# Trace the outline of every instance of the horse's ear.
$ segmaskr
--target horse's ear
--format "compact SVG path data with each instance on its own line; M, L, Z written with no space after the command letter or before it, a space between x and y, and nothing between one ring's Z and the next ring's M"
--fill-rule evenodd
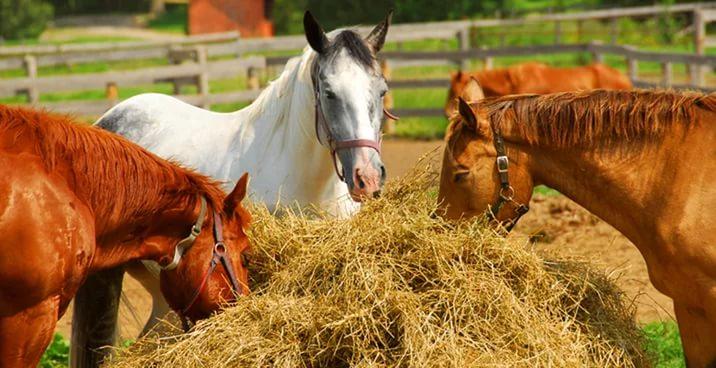
M374 28L366 38L365 40L372 48L375 53L379 52L383 47L392 18L393 11L391 8L383 21L374 27Z
M478 101L484 98L484 93L477 80L472 76L465 86L462 93L462 97L466 100L471 102Z
M309 11L305 11L303 22L304 26L304 30L307 40L309 44L313 50L320 54L324 52L327 48L329 44L328 38L322 28L317 21Z
M470 129L477 132L477 118L474 111L466 101L462 97L458 97L458 110L460 115L463 119L465 126Z
M249 180L249 173L244 173L240 178L231 193L225 198L224 203L224 213L229 216L232 216L236 213L237 209L241 208L241 202L246 196L248 190Z

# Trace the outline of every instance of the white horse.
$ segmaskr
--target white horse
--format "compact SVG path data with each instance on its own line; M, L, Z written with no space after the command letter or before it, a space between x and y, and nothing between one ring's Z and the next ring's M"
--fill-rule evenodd
M310 13L305 12L304 27L309 45L300 57L291 59L280 76L268 86L250 106L232 113L215 113L192 106L170 96L159 94L144 94L133 97L115 106L98 120L97 126L121 135L162 157L170 159L224 182L229 189L245 171L252 177L250 197L273 208L286 205L314 206L337 216L347 217L358 210L362 198L379 194L386 175L380 155L380 132L384 110L382 98L388 89L375 55L383 46L390 22L391 13L364 38L351 30L337 30L327 36ZM122 271L113 272L89 278L75 298L72 340L72 366L93 366L101 361L103 354L91 350L113 343ZM144 333L170 310L159 293L159 279L145 268L134 265L127 268L153 295L153 311Z

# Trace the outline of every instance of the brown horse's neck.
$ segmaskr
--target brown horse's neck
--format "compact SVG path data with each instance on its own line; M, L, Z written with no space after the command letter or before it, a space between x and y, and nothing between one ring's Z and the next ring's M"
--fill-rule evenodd
M618 141L596 146L573 146L556 148L549 144L530 143L515 129L508 129L504 132L509 154L518 162L522 160L527 161L528 170L536 185L543 184L557 190L616 228L637 245L659 240L667 243L671 235L664 233L663 220L676 221L684 212L684 203L694 189L689 182L677 182L678 177L690 177L683 171L694 170L699 165L684 165L688 163L697 163L704 159L693 149L709 135L716 140L716 128L701 126L690 129L680 124L670 126L670 131L659 137L651 139L645 138ZM649 234L649 239L643 239L644 233ZM692 183L696 185L709 185L706 183Z
M186 233L190 229L200 196L204 196L211 207L219 208L224 194L219 187L209 179L164 161L123 138L97 128L77 125L70 118L27 109L0 107L0 148L27 152L39 158L48 172L63 178L78 200L77 206L86 206L94 217L98 251L105 251L112 256L121 256L114 245L134 244L158 224L170 224L172 220L186 222Z

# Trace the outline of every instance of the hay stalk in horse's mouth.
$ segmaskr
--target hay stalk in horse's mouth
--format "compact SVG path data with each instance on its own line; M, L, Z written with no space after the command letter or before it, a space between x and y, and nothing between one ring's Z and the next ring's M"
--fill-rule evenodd
M245 367L262 366L299 367L350 367L504 366L517 367L558 366L630 367L648 365L640 334L619 290L603 275L582 264L560 260L545 260L526 247L524 241L499 237L480 222L453 224L430 218L435 206L433 177L426 168L389 185L381 198L367 202L361 212L351 220L313 219L293 212L276 218L260 207L252 209L255 220L250 234L255 247L252 259L253 294L215 317L199 323L190 333L167 340L144 340L115 357L111 367Z

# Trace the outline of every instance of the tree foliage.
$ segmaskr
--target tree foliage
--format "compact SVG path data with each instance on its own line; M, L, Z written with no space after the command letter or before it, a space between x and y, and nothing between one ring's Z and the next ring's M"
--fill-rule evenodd
M48 23L53 17L53 6L44 0L0 0L0 36L3 39L25 39L38 37L45 29Z

